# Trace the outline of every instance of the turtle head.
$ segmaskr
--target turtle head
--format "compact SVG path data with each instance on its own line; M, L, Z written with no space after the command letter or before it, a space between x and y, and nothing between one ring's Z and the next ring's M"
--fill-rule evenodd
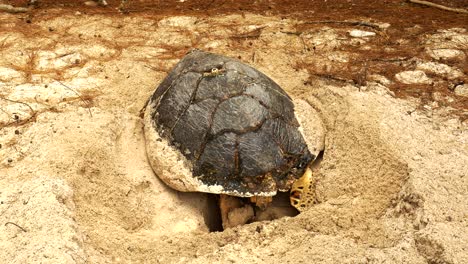
M290 193L290 201L291 205L301 212L304 211L312 205L315 198L315 194L312 181L312 170L307 166L303 175L293 183Z

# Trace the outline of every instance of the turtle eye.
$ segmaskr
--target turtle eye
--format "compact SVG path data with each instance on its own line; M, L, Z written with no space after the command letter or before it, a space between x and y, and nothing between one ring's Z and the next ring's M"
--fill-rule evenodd
M309 164L310 160L311 159L307 156L303 156L299 161L299 164L297 166L298 169L303 169Z
M306 167L307 163L305 160L303 160L298 164L298 168L301 169L302 169Z

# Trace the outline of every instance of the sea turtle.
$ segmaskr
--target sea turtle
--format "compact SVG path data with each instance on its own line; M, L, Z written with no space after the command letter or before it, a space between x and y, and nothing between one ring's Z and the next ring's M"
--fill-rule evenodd
M249 197L258 207L265 207L278 191L289 191L293 183L304 174L294 187L291 198L291 204L301 210L305 205L306 188L310 185L310 170L308 166L316 157L318 153L311 153L301 131L301 126L295 115L293 101L282 88L267 76L255 69L237 60L199 50L192 50L176 65L155 91L148 101L144 114L145 135L149 160L153 169L160 179L174 189L185 192L201 192L221 194L221 199L226 196Z

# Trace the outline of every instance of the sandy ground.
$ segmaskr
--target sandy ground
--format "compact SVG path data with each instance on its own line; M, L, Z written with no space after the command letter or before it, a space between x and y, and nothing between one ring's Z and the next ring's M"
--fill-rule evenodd
M417 35L417 42L410 42L421 56L395 57L376 66L399 70L389 75L357 71L363 79L347 79L334 73L353 71L351 63L356 58L379 49L398 55L398 48L385 46L384 41L394 26L384 21L372 21L373 26L322 24L299 28L303 20L247 13L205 17L187 16L154 17L141 15L113 16L98 14L71 13L24 22L25 15L0 13L0 248L0 263L466 263L468 259L468 156L466 58L468 47L468 31L461 27L448 27ZM312 106L324 123L326 131L325 152L319 165L314 168L317 204L309 210L293 217L253 223L219 232L210 232L219 224L213 196L194 193L179 193L168 188L156 177L147 161L140 110L161 80L178 60L193 46L240 59L265 73L282 86L292 97ZM418 28L411 25L404 29L413 40ZM406 95L421 93L421 89L430 89L430 98ZM408 41L403 34L399 40L403 47Z

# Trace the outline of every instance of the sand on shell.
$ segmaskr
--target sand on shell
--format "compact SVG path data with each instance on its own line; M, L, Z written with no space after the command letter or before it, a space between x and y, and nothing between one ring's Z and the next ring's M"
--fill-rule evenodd
M223 263L227 262L240 263L369 263L465 263L468 250L467 199L468 143L467 123L445 107L413 100L397 99L387 86L397 81L390 76L370 76L366 84L360 85L320 78L312 78L309 72L295 66L306 61L318 69L345 65L355 54L341 47L359 44L345 33L352 29L319 25L301 38L294 34L280 33L293 30L296 20L250 14L212 17L201 19L194 17L169 17L164 19L141 16L116 17L103 15L63 15L37 21L26 31L13 14L0 14L0 66L0 263ZM196 193L182 193L170 189L155 176L147 160L140 109L169 70L187 50L194 46L241 59L270 76L294 98L303 100L321 117L326 135L322 162L315 168L317 205L297 216L244 225L221 232L209 232L216 222L210 196ZM468 38L467 30L448 29L423 37L429 41L418 44L430 49L442 43L450 49L461 49L440 35L449 35L457 41ZM240 45L232 35L248 31L262 27L261 35L251 41L253 47ZM317 46L315 51L304 50L304 43ZM429 76L436 81L447 81L443 77ZM364 38L359 45L367 45Z

